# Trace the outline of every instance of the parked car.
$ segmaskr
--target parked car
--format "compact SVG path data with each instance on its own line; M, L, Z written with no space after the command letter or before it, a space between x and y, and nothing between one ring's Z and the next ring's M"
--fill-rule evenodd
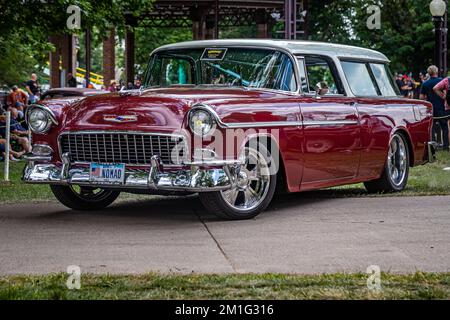
M425 101L401 99L388 67L389 60L381 53L363 48L316 42L263 40L211 40L187 42L163 46L153 52L143 81L144 89L86 97L62 108L42 102L28 108L27 117L33 133L34 146L23 178L28 183L49 184L56 198L66 206L79 210L94 210L106 207L116 199L120 192L172 194L198 193L203 205L214 214L227 219L249 219L264 211L274 197L276 189L297 192L353 183L363 182L369 192L400 192L407 186L409 167L421 165L433 160L434 146L431 140L432 106Z

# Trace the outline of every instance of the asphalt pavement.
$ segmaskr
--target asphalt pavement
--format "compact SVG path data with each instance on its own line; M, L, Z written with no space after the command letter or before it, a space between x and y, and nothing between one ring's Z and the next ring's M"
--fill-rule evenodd
M253 220L241 221L222 221L206 213L197 197L173 198L158 197L146 200L124 200L102 211L86 212L72 211L55 202L0 204L0 275L11 274L65 272L68 265L79 265L82 272L119 274L152 272L199 273L264 273L268 272L305 273L365 272L369 265L379 265L381 270L399 273L421 271L450 272L450 196L396 197L316 198L302 194L292 194L279 197L268 210Z

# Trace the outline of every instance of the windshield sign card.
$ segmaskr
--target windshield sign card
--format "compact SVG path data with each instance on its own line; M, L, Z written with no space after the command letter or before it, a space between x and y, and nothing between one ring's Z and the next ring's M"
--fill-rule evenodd
M124 183L125 173L125 164L106 164L90 163L90 181L105 184L116 184L120 185Z
M227 48L205 48L205 49L202 55L201 60L219 61L223 60L227 51Z

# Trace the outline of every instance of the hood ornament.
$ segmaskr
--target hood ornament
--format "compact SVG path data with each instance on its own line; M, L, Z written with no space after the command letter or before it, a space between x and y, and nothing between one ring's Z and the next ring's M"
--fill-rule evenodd
M138 89L127 89L123 88L118 92L121 97L130 96L138 96L142 95L143 91L143 87L142 86Z
M104 115L103 118L105 121L119 123L132 122L136 122L137 120L137 115Z

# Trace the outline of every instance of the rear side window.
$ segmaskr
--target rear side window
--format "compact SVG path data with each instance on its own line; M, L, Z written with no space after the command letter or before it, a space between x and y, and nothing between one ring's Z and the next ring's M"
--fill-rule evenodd
M365 63L361 62L341 61L341 64L346 78L351 90L355 96L378 96L376 85L369 72Z
M382 95L385 96L397 96L398 94L394 88L395 88L393 83L392 78L389 74L387 67L387 65L378 63L370 63L370 66L377 83Z

